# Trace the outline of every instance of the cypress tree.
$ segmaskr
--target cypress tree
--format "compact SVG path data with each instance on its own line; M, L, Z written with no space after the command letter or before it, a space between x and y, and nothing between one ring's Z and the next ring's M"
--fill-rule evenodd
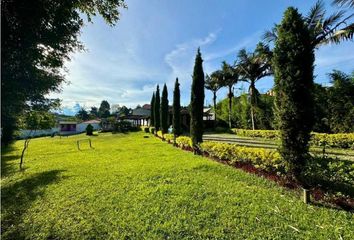
M155 133L156 132L160 129L160 100L159 85L157 85L157 88L155 93L155 97L154 112L155 129Z
M181 133L181 117L180 110L181 112L180 99L180 91L179 87L178 78L176 78L174 90L173 101L173 132L175 136L179 136Z
M193 75L193 80L191 90L191 94L190 113L191 117L190 128L190 133L193 147L195 152L197 151L197 144L202 142L203 128L203 107L205 94L204 96L204 86L205 82L203 68L202 63L203 61L201 55L199 47L197 53L195 60Z
M290 7L286 10L282 21L277 30L278 34L278 39L276 40L274 52L274 63L275 87L276 97L275 101L282 145L280 151L282 156L287 163L288 176L296 180L301 180L301 172L305 163L309 156L308 152L310 135L313 125L313 99L312 92L314 85L313 81L314 53L311 44L311 37L302 17L295 8Z
M161 108L160 114L161 122L161 129L163 134L167 133L168 131L168 92L166 84L165 83L162 91L161 104L160 108Z
M155 125L154 114L155 114L154 111L155 97L155 93L153 93L150 106L150 126L154 126Z

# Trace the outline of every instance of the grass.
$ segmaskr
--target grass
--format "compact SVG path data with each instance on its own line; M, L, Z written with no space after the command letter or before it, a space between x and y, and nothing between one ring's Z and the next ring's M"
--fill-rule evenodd
M23 142L18 140L12 149L4 149L2 159L1 199L2 203L2 239L9 239L190 239L351 239L354 235L354 213L301 203L298 193L288 191L267 180L186 152L167 144L156 138L143 138L144 133L118 134L114 135L107 133L92 138L94 150L84 145L81 152L77 150L76 140L87 137L82 135L65 138L38 138L31 141L25 160L26 171L18 172L18 155Z

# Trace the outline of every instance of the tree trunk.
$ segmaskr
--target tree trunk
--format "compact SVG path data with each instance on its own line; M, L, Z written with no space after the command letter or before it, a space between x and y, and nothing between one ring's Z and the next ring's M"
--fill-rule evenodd
M233 96L232 91L232 86L229 86L229 126L230 130L232 126L231 123L231 119L232 103L232 96L233 98L232 94Z
M249 89L250 97L251 113L252 129L255 130L255 118L254 113L255 101L254 96L255 98L255 82L251 80L251 83Z
M28 148L28 147L30 140L31 139L26 139L24 143L24 147L21 154L20 165L20 170L22 170L23 161L25 152Z
M214 119L215 124L215 128L216 126L217 120L216 105L216 91L213 92L213 97L214 111L214 115L215 121Z

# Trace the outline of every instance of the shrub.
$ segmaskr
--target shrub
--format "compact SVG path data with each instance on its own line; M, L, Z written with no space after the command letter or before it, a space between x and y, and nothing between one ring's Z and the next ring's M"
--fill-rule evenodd
M243 162L247 162L252 164L257 168L273 172L284 173L285 171L284 163L281 158L279 153L275 150L272 150L260 148L254 148L239 146L235 144L222 143L216 142L203 142L201 146L202 151L209 154L210 156L215 157L221 160L229 161L230 163Z
M150 133L154 134L155 132L155 127L150 127L149 129Z
M91 136L93 135L93 126L90 124L88 124L86 128L86 135Z
M164 134L163 137L166 141L171 142L173 142L174 138L174 134Z
M232 129L233 132L237 134L236 135L244 137L253 137L257 138L274 139L279 139L279 131L275 130L256 130L238 129Z
M142 127L142 129L145 133L149 133L149 127Z
M157 131L157 136L161 138L162 140L163 138L163 134L161 130Z
M354 149L354 133L346 133L334 134L316 133L312 133L311 141L311 145L317 146L321 146L325 145L330 147L345 148L350 148Z
M187 148L192 147L192 141L190 137L183 136L179 136L181 137L176 138L176 142L177 146L181 147L182 148Z

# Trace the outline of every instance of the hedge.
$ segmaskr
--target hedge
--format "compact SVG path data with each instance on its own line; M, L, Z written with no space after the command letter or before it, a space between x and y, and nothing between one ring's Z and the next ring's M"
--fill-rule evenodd
M318 133L314 132L310 135L312 135L310 144L312 146L316 146L320 147L325 145L329 147L340 148L350 148L354 149L354 133L344 133L334 134ZM239 136L261 138L275 140L279 139L279 132L276 130L257 130L237 129L233 129L231 130Z
M254 148L242 146L239 146L235 144L222 143L218 142L203 142L200 146L203 152L209 154L209 156L215 157L221 160L229 161L232 164L238 162L246 162L250 163L257 168L272 172L285 173L285 165L281 158L280 154L276 150L272 150L260 148Z

